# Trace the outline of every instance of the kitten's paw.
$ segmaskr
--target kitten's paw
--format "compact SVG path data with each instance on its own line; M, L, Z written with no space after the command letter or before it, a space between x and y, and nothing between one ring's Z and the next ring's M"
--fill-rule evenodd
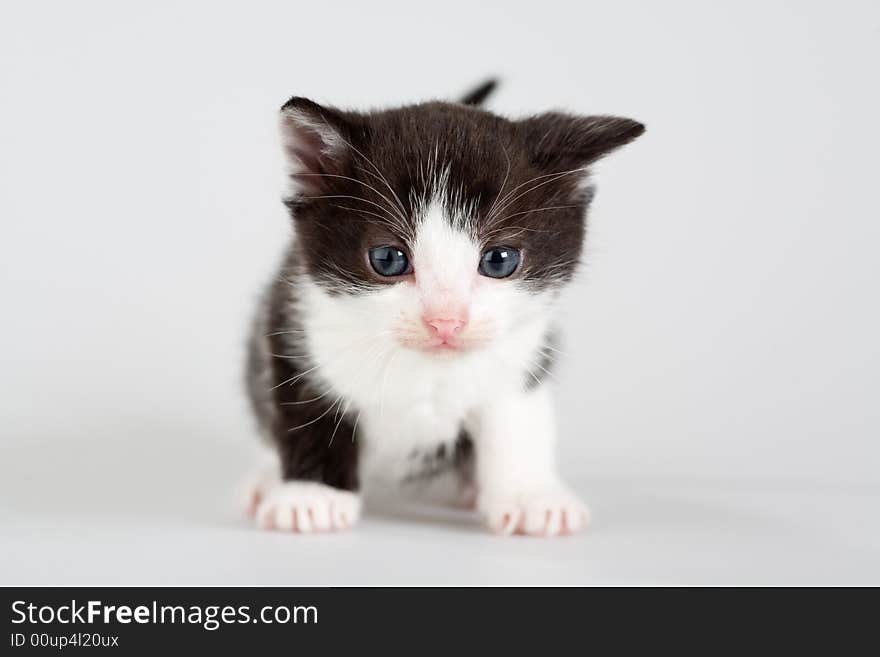
M359 496L351 492L334 488L317 482L295 481L281 483L271 489L258 505L256 512L257 525L261 528L303 533L320 532L347 529L356 522L360 514L361 502Z
M546 537L569 534L584 530L589 522L589 511L585 504L572 492L560 483L546 486L519 490L500 491L481 495L478 501L478 508L485 516L491 529L497 533L504 534L518 533Z

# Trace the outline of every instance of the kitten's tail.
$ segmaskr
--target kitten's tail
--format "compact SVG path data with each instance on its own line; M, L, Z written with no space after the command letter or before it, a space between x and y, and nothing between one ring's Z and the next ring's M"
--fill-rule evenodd
M461 98L459 102L466 105L479 106L487 99L498 86L499 82L498 78L490 78L469 91Z

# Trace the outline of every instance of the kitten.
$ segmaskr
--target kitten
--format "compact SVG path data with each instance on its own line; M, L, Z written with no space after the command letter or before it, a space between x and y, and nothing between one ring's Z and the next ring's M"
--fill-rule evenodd
M280 110L281 135L292 189L287 200L296 234L258 312L250 341L248 387L259 424L278 452L274 468L255 479L249 491L250 508L260 527L302 532L344 529L358 520L361 489L394 487L415 492L449 485L461 504L473 503L494 531L550 536L578 531L588 523L587 508L558 477L554 460L555 433L550 390L544 380L554 362L554 319L560 290L572 279L581 255L587 208L593 194L586 167L642 134L644 126L632 120L607 116L576 116L553 112L514 121L477 108L495 85L489 81L457 103L434 102L369 113L343 111L294 96Z

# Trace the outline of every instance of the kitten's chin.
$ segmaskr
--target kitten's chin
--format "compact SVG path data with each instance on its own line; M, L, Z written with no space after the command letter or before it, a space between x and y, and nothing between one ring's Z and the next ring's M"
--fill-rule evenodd
M431 357L449 359L455 358L478 349L481 345L480 343L470 342L433 342L426 340L415 341L401 339L399 341L400 345L406 348L426 355Z
M439 357L452 358L467 351L467 347L459 344L442 343L438 344L422 346L421 351L433 356Z

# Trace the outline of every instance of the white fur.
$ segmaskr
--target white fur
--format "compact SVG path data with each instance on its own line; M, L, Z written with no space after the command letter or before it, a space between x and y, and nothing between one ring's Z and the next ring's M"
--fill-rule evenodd
M311 374L339 395L335 412L355 415L361 447L361 479L366 489L398 483L408 474L408 457L416 448L434 448L439 441L453 441L463 425L474 439L477 457L477 505L493 528L504 532L519 531L550 535L577 530L586 523L586 509L557 479L552 454L555 432L547 383L532 391L524 390L526 372L533 366L550 325L555 297L552 292L527 291L513 280L497 280L477 275L480 247L469 232L466 221L450 221L449 209L437 201L427 204L411 249L415 277L376 291L354 295L333 295L307 278L298 285L296 303L306 331L291 336L291 341L306 340L306 351L317 365ZM431 338L423 322L424 313L465 312L469 320L459 338L465 349L440 353L422 348ZM286 523L288 508L299 508L295 496L302 493L311 505L330 494L297 488L306 484L283 484L285 493L271 494L261 505ZM353 435L333 435L328 440L353 440Z

